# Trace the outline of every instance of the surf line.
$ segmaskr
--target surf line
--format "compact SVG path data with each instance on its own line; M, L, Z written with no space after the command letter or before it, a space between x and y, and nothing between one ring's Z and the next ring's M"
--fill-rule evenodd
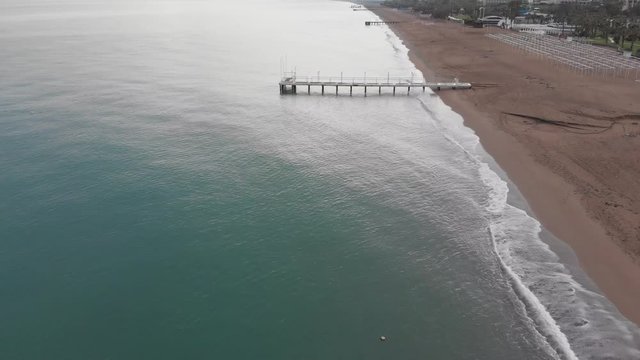
M488 228L489 234L492 241L493 249L501 269L508 278L517 297L523 304L527 313L533 313L531 319L534 323L539 333L548 341L550 346L556 351L558 355L565 359L572 360L579 360L577 356L573 351L567 338L551 315L533 292L522 282L520 278L504 261L497 247L497 242L491 224Z

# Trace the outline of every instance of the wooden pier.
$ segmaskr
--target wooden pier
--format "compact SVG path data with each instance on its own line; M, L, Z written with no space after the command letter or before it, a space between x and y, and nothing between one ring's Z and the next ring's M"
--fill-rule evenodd
M395 24L398 24L402 22L398 21L365 21L365 25L367 26L376 25Z
M472 84L464 82L459 82L457 78L450 82L428 82L423 79L420 81L415 81L411 78L394 78L387 76L386 78L368 77L357 78L329 77L300 77L292 75L283 77L279 84L281 95L290 94L294 95L298 93L299 88L306 90L306 94L311 94L312 87L320 89L323 96L328 89L334 90L338 96L340 88L348 89L350 97L353 94L354 88L362 88L366 97L369 89L377 90L378 94L382 94L383 89L391 89L394 96L398 90L405 91L409 95L412 89L418 88L424 90L429 88L435 91L446 90L470 89Z

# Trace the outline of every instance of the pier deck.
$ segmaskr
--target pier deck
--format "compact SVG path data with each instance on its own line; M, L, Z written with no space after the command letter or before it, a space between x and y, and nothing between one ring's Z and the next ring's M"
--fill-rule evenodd
M392 89L394 96L398 89L406 90L408 95L415 88L420 88L424 91L427 87L435 91L444 90L471 89L471 83L460 82L456 79L451 82L428 82L423 80L418 82L405 78L344 78L340 77L332 78L308 77L300 77L293 76L283 78L280 82L280 94L297 94L299 86L306 90L310 95L312 87L319 88L324 96L327 87L335 90L336 96L341 88L349 88L349 95L353 95L353 88L363 88L365 97L369 88L377 89L380 95L383 88Z
M365 21L365 25L367 26L376 25L397 24L402 23L399 21Z

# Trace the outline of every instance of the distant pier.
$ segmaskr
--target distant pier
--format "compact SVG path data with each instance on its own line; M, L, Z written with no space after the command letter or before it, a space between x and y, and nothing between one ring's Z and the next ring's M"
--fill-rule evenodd
M365 21L365 26L379 25L392 24L397 24L402 22L399 21Z
M411 77L407 78L392 77L388 76L386 78L374 77L346 78L341 76L335 77L301 77L294 75L290 75L282 78L279 85L281 95L289 94L296 95L299 90L306 91L307 94L311 94L312 88L320 89L323 96L329 89L335 92L336 96L340 93L340 89L343 89L343 93L348 90L349 95L353 95L354 88L362 88L365 96L372 90L382 94L383 89L391 89L394 96L398 90L410 94L412 89L423 89L429 88L435 91L446 90L469 89L472 87L470 83L465 82L461 82L456 79L450 82L429 82L424 80L416 81Z

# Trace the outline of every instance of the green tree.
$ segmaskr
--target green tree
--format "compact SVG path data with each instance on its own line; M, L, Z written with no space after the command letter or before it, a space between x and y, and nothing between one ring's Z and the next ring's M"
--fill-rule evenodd
M512 20L519 15L519 11L521 4L522 3L518 0L513 0L508 3L508 10L507 17Z
M629 29L627 40L629 40L631 44L630 48L633 53L633 51L635 42L640 39L640 24L636 23L632 23L629 27L628 31Z

